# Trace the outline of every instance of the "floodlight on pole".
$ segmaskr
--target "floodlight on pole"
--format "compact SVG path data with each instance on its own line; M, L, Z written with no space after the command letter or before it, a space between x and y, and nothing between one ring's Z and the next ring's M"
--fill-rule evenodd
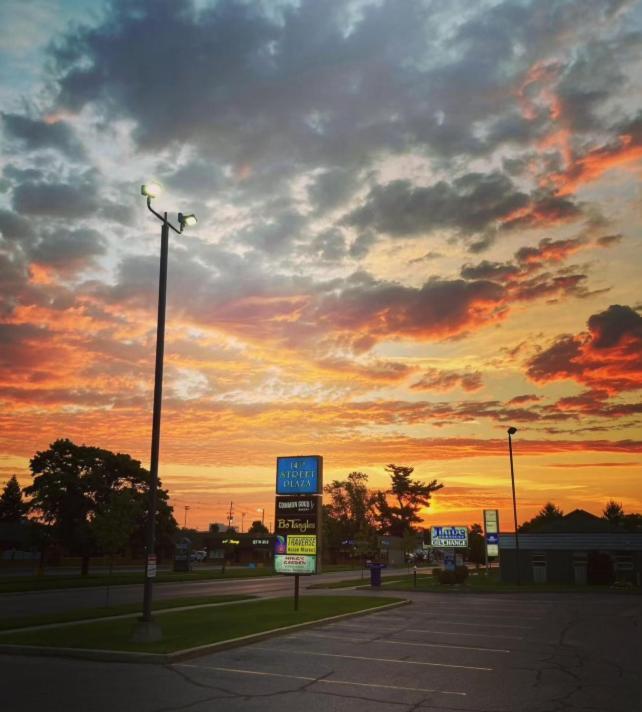
M161 194L162 190L161 185L155 182L150 182L141 186L141 195L152 199L157 197Z
M516 579L517 585L521 585L520 568L519 543L517 514L516 499L513 461L512 444L512 437L517 431L516 427L510 426L507 430L508 437L510 465L511 477L512 493L514 520L515 534L516 567Z
M189 214L185 215L182 213L178 213L178 221L182 231L186 227L190 227L196 225L198 221L197 222L197 217L193 214Z
M143 601L143 612L139 627L134 631L133 640L142 640L150 642L161 638L160 627L153 623L151 614L152 596L152 579L155 574L156 563L155 554L155 522L157 510L158 465L159 459L163 369L167 280L169 229L180 235L186 226L195 224L197 218L192 215L184 217L179 213L179 228L175 227L168 219L167 212L159 213L152 208L151 202L161 191L161 186L155 182L150 182L141 186L140 192L146 199L148 210L161 221L161 242L156 350L150 467L150 478L146 536L146 556Z

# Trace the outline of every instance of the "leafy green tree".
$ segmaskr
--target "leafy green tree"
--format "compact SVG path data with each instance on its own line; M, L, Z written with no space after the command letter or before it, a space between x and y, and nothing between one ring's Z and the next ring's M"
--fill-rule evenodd
M104 508L95 515L91 523L92 532L98 546L109 558L109 580L112 574L114 556L126 548L130 539L135 520L140 516L141 502L137 499L131 497L131 492L124 490L112 492L108 502ZM110 586L108 582L106 589L106 605L108 608L110 601Z
M323 508L323 533L324 549L328 551L332 562L336 562L339 552L343 549L353 552L370 551L376 547L376 534L373 509L373 498L367 486L369 476L365 473L353 471L343 480L334 480L324 487L324 491L329 497L329 501Z
M625 515L622 504L611 499L606 505L602 513L603 518L614 524L620 524L623 522Z
M18 522L25 517L28 510L28 504L23 501L21 488L14 474L7 482L0 496L0 522Z
M374 497L374 503L378 512L377 517L381 532L391 535L403 537L406 533L416 531L415 525L423 521L418 512L423 508L429 507L432 494L445 486L435 480L428 483L410 479L415 468L391 464L384 467L392 479L389 490L377 492Z
M564 513L561 508L548 501L535 517L519 526L517 530L526 532L527 531L536 530L539 524L553 521L561 519L564 517Z
M114 492L126 491L132 499L140 503L140 517L130 532L130 546L144 552L145 528L148 506L149 472L127 454L118 454L96 447L75 444L67 439L58 439L45 451L37 452L30 463L34 482L24 492L31 497L30 508L42 522L51 525L55 540L71 553L82 556L81 574L88 574L89 559L96 546L91 522L97 515L109 508ZM157 509L157 543L159 547L171 546L176 524L169 506L167 492L161 489L159 481Z
M482 526L478 523L473 523L469 529L468 542L467 559L478 566L480 564L485 562L485 543Z

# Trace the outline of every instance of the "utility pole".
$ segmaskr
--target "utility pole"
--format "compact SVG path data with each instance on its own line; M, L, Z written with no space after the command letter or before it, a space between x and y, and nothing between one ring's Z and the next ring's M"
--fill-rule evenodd
M187 505L185 505L184 508L185 511L184 516L184 529L188 528L187 527L187 514L191 507Z
M241 516L241 533L245 532L244 531L244 518L246 513L242 511Z
M233 503L234 502L230 501L230 504L228 516L228 529L230 529L233 518Z

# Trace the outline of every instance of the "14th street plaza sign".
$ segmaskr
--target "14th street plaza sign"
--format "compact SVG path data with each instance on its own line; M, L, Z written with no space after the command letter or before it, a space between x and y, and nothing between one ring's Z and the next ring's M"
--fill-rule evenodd
M436 548L466 548L468 545L468 533L466 527L444 526L435 526L431 528L431 545Z

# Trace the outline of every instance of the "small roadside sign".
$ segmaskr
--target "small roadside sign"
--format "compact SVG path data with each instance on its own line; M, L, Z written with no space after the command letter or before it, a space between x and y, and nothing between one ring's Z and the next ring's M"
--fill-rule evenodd
M155 578L157 570L157 560L156 555L149 555L147 559L146 574L147 578Z

